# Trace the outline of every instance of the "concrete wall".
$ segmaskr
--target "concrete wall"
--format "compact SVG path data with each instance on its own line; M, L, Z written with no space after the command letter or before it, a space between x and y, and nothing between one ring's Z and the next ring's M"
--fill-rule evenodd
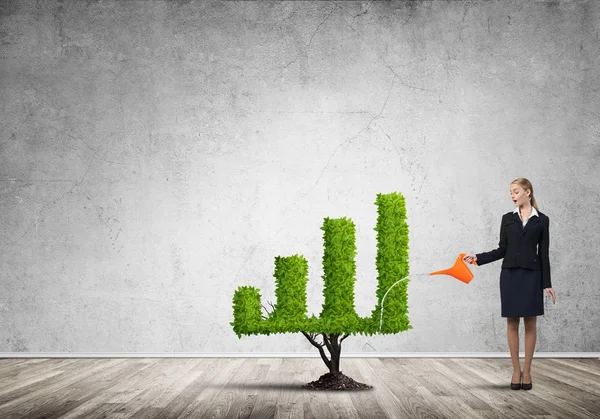
M255 336L238 339L231 330L233 291L242 284L260 287L264 301L274 301L274 257L301 254L309 260L309 313L320 313L322 301L322 222L325 217L351 217L357 225L357 313L367 317L375 305L375 194L399 191L407 197L411 246L410 318L414 329L394 336L353 337L344 341L344 352L504 352L508 350L500 310L499 279L501 261L473 269L476 278L468 286L447 276L428 277L430 271L449 267L459 252L481 252L497 247L501 214L513 209L508 184L519 175L531 179L541 209L551 220L551 267L558 305L546 304L546 314L538 323L538 351L600 351L600 283L598 276L600 173L600 1L482 2L336 2L34 1L2 1L0 68L0 352L314 352L302 335Z

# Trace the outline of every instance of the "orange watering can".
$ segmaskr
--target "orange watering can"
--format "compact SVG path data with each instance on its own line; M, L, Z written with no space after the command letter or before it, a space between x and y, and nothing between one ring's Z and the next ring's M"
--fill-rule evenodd
M448 269L434 272L430 273L430 275L443 274L452 276L459 280L468 284L474 276L466 264L462 259L466 255L465 253L461 253L456 260L454 266ZM475 261L470 263L477 265Z

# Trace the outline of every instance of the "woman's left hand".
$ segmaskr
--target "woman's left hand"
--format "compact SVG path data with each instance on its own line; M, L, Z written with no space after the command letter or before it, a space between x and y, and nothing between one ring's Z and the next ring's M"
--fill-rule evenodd
M556 295L555 291L551 288L546 288L545 290L547 294L547 296L552 297L552 301L554 305L556 302Z

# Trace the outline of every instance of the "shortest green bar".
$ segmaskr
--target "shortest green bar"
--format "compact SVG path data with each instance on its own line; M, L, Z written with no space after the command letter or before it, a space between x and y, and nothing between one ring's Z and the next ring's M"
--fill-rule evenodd
M235 333L240 337L243 334L247 335L259 332L259 326L262 318L260 302L261 298L259 289L251 286L241 286L235 291L233 299L234 316L234 320L231 324Z

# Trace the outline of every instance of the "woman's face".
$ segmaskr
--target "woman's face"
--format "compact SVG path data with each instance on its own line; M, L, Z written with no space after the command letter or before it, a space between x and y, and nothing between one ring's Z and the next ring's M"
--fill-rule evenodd
M518 184L511 184L510 187L510 191L511 197L515 206L519 206L523 205L528 202L529 202L529 197L526 191Z

